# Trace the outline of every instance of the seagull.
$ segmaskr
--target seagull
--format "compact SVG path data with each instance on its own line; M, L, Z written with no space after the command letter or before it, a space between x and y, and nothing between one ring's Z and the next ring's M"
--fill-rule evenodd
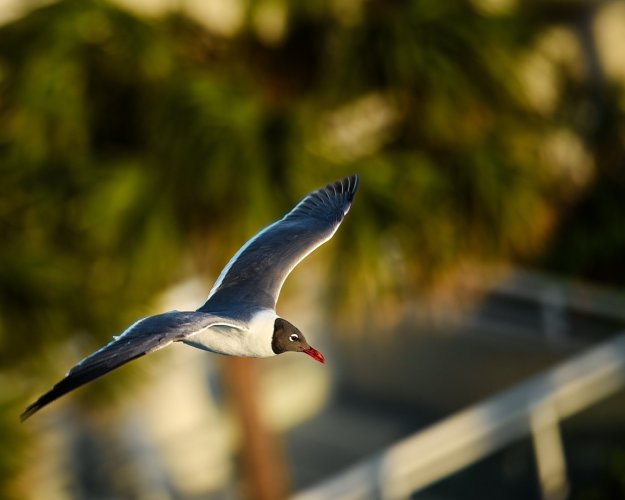
M195 311L171 311L138 320L106 345L79 362L50 390L25 409L20 418L22 422L53 401L73 390L133 360L177 342L217 354L246 357L268 357L288 352L303 352L319 362L326 363L323 355L308 344L301 330L275 313L276 303L283 283L295 266L314 250L332 237L348 212L358 187L359 179L357 175L351 175L308 194L285 216L262 230L247 242L232 258L221 272L203 305Z

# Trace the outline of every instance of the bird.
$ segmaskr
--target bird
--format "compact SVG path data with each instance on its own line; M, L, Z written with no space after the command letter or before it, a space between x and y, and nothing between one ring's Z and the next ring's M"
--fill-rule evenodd
M276 313L276 305L282 285L294 267L319 246L331 239L350 209L359 184L359 175L353 174L308 194L280 219L261 230L241 247L223 269L212 287L204 304L195 311L171 311L143 318L135 322L106 345L80 361L54 386L26 408L20 416L22 422L58 398L136 359L177 342L217 354L245 357L269 357L288 352L301 352L324 364L324 356L309 344L299 329Z

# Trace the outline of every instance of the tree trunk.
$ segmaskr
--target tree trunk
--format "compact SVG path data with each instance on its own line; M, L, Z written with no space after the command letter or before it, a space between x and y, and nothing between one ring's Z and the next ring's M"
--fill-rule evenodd
M257 398L258 382L255 360L248 358L231 357L224 360L224 374L229 393L239 424L241 436L240 455L245 497L251 500L278 500L286 498L288 489L286 471L282 453L278 441L264 422L260 412Z

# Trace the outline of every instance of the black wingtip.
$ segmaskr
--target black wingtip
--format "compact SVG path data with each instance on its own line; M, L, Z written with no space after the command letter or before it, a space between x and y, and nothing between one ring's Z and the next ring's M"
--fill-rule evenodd
M43 399L50 395L50 393L46 393L46 394L30 405L21 413L19 418L22 423L45 406L57 398L53 398L48 400Z
M39 408L34 406L35 405L30 405L24 412L20 414L20 422L23 422L22 423L29 418L36 412L37 412Z
M328 184L324 189L329 189L333 190L337 194L347 194L347 199L351 202L358 188L359 184L359 174L352 174L341 179L335 182Z
M351 203L359 186L359 174L353 174L343 179L343 189L346 194L349 201Z
M359 186L359 181L360 179L358 174L353 174L345 178L346 179L348 183L347 187L347 191L350 195L350 201L352 200Z
M35 402L28 406L20 416L20 421L23 422L43 408L56 400L68 392L86 382L82 381L77 384L73 384L71 379L68 382L68 377L65 377L50 390L39 397Z

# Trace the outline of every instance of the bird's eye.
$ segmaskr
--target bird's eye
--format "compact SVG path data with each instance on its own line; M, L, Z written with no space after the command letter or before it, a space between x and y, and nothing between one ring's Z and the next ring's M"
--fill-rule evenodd
M299 336L296 334L292 334L289 336L289 340L293 342L294 341L299 340Z

